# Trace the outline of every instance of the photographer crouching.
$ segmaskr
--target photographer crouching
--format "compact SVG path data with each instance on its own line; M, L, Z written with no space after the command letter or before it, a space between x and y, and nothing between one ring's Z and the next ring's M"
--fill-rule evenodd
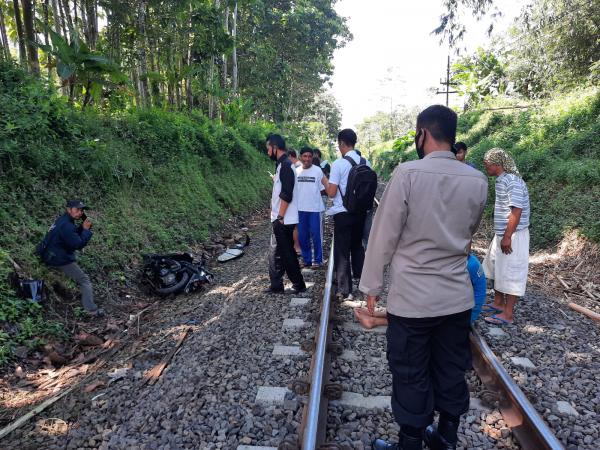
M53 223L43 240L36 248L36 252L42 261L48 266L63 273L77 283L80 289L82 305L88 315L95 316L104 316L104 311L95 304L92 285L89 277L80 267L76 261L75 251L83 249L89 242L93 234L91 230L92 223L84 211L88 207L80 200L69 200L66 204L66 212ZM76 225L75 220L82 220L81 225Z

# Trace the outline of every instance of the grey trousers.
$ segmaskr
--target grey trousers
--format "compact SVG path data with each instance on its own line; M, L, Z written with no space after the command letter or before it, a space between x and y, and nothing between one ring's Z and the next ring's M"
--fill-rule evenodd
M77 283L80 289L82 305L86 311L94 311L98 308L94 301L94 298L92 286L89 276L82 270L76 262L74 262L69 264L55 267Z

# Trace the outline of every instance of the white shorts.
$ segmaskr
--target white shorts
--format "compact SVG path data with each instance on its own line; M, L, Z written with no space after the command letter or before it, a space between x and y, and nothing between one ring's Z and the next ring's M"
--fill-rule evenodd
M525 293L528 275L529 249L529 229L513 232L511 245L513 253L507 254L502 253L500 244L503 237L496 235L490 245L486 256L483 262L483 266L486 277L494 280L494 289L505 294L522 297Z

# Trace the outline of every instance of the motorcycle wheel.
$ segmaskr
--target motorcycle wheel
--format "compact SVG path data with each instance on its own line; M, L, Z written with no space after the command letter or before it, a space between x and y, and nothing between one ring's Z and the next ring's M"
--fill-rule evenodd
M182 274L182 278L175 284L171 286L163 288L158 288L157 287L156 292L162 295L167 295L172 293L176 293L184 287L188 281L190 276L187 272L183 272Z

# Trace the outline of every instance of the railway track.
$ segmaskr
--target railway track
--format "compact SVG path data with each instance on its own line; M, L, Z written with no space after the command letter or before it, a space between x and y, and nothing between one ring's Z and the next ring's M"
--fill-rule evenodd
M344 392L344 383L337 382L332 375L332 368L343 354L344 342L336 342L341 333L360 334L358 326L341 326L335 306L345 306L334 304L334 295L332 287L333 273L333 247L332 243L315 339L310 366L309 387L303 384L297 393L305 395L308 388L307 401L304 406L298 439L282 441L278 450L327 450L351 448L364 448L368 443L355 440L354 444L337 439L338 430L327 430L332 424L330 408L340 407L344 410L340 417L351 422L356 419L356 413L349 412L353 407L371 409L380 414L385 410L384 402L390 399L384 395L366 396ZM473 367L478 378L485 388L484 394L493 399L502 415L503 426L510 429L510 433L519 443L511 446L511 440L502 444L502 448L521 448L525 450L558 450L564 448L501 364L478 332L473 328L470 339L473 356ZM373 336L369 339L381 348L385 343L385 336L381 331L363 330ZM459 448L471 448L472 442L464 435L459 442ZM372 416L364 416L359 426L373 422ZM356 356L351 350L349 359L351 367ZM474 434L473 427L464 429L462 433ZM386 371L387 367L381 359L378 365ZM349 307L359 306L360 302L349 303ZM361 433L355 431L350 441ZM391 412L387 412L387 418L391 418ZM386 431L379 426L378 432ZM361 362L356 362L356 367L360 366ZM376 361L375 357L368 361ZM392 430L390 436L395 437ZM337 419L338 424L343 420Z

